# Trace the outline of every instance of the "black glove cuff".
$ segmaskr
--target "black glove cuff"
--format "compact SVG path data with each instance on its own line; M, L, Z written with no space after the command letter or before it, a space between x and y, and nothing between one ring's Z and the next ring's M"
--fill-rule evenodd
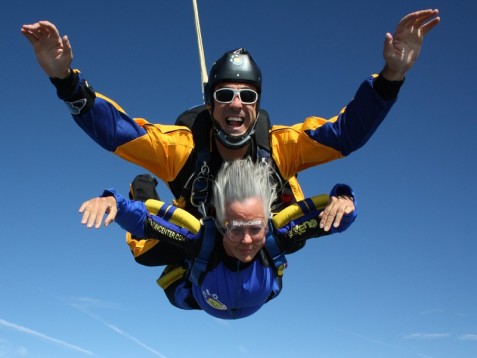
M73 96L75 90L78 83L79 79L78 73L70 69L70 74L67 78L63 79L55 78L50 78L51 83L55 86L57 90L57 94L59 98L64 100L69 99Z
M94 104L96 96L94 90L85 79L82 80L78 89L78 83L80 79L78 73L75 71L71 70L69 75L66 79L50 78L50 80L57 90L58 97L63 100L73 115L79 115L91 109Z
M384 78L381 73L374 79L373 86L378 95L385 100L393 100L397 98L399 91L401 87L404 82L404 78L402 81L390 81Z

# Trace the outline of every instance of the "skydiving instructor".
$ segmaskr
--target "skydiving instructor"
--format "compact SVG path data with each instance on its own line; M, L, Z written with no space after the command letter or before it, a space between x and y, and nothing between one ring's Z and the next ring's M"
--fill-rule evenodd
M22 26L21 31L31 44L38 62L56 88L59 98L67 104L74 120L94 141L105 149L151 172L169 186L175 198L174 205L193 213L196 208L190 201L191 195L184 195L183 191L196 169L197 139L189 128L171 125L153 124L144 119L131 117L114 101L94 90L79 71L71 68L73 57L71 45L66 35L61 36L56 26L46 20ZM329 119L311 116L292 126L274 126L266 133L269 146L269 155L281 180L290 184L295 201L302 200L304 196L295 177L302 170L344 157L362 147L375 132L395 103L406 74L418 58L425 35L439 23L438 10L429 9L410 13L401 19L393 34L387 32L384 42L384 65L379 74L370 76L361 84L353 98L339 114ZM211 123L210 139L211 175L215 175L223 162L248 157L258 161L257 139L262 85L262 72L247 50L242 49L225 52L211 67L208 84L205 89L206 113ZM137 258L143 258L142 263L147 264L147 253L134 240L129 243Z

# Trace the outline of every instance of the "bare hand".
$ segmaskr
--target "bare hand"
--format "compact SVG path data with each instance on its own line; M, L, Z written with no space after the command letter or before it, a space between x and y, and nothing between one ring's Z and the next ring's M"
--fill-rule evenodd
M41 67L49 77L62 79L68 77L70 71L70 67L73 59L72 48L67 36L60 37L59 33L55 25L47 21L41 21L36 23L28 25L23 25L21 29L22 34L29 40L34 50L37 60Z
M321 219L320 224L320 228L322 228L326 231L330 230L332 225L336 228L340 226L343 216L349 214L355 210L355 206L352 197L342 195L344 196L331 196L329 201L327 205L323 211L318 215Z
M393 81L402 80L406 72L413 66L419 55L425 35L440 22L440 18L436 17L438 14L438 10L428 9L430 10L423 10L411 13L405 16L399 23L394 34L387 33L384 45L384 49L383 53L385 61L385 66L381 74L388 80Z
M87 201L82 204L79 210L80 213L83 213L81 224L85 225L89 228L93 227L100 228L102 220L105 214L108 214L104 220L104 224L106 227L113 222L117 214L117 210L116 201L112 195L107 197L98 197L91 199Z

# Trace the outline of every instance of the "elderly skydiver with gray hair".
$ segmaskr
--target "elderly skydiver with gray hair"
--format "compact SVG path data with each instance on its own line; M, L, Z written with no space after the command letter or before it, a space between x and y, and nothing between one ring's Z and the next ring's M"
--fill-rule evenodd
M354 195L349 185L336 184L329 195L317 196L300 201L272 216L271 208L276 196L276 188L270 181L271 167L265 163L255 163L249 158L224 163L214 183L212 202L216 212L215 218L210 217L199 220L184 210L156 200L136 201L126 199L111 189L104 192L102 196L87 201L81 205L82 223L89 227L99 228L103 219L106 226L115 221L123 228L139 238L147 237L149 241L163 240L183 251L187 260L181 265L168 265L158 281L172 304L183 309L202 309L212 316L224 319L236 319L246 317L256 312L267 302L277 296L281 292L283 271L287 266L285 255L297 242L346 230L356 218L356 211Z

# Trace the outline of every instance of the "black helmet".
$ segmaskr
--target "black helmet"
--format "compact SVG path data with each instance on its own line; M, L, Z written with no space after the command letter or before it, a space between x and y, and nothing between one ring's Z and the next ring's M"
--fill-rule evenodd
M213 64L210 71L208 81L204 89L204 95L206 104L209 108L212 115L214 106L213 93L218 84L226 82L243 83L249 84L254 86L259 96L257 103L256 112L258 117L262 82L262 77L260 69L246 49L240 48L239 49L228 51ZM251 138L255 131L255 124L251 126L247 132L240 136L231 136L226 133L217 125L216 121L213 121L216 136L223 145L232 149L237 149L243 147Z
M218 84L225 82L232 82L245 83L253 85L259 94L261 93L262 81L261 71L247 50L240 47L239 49L228 51L213 64L210 71L208 81L205 87L205 100L207 105L213 105L213 91Z

